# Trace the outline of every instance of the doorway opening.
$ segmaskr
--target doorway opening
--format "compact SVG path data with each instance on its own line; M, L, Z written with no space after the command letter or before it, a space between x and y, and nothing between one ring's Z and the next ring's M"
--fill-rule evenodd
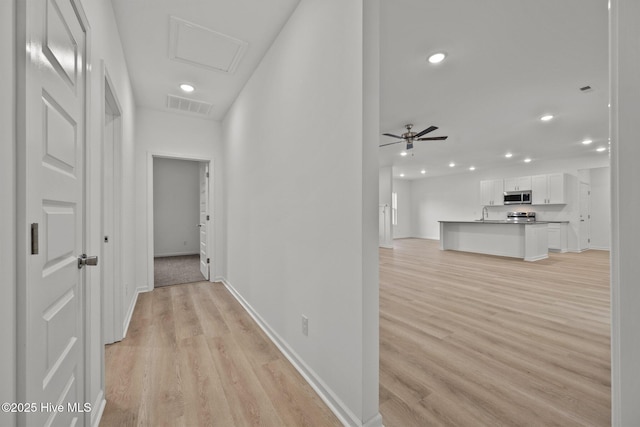
M210 191L210 161L153 156L152 163L152 194L151 213L153 217L152 224L152 244L150 248L153 273L153 288L157 287L210 280L212 259L210 240L211 236Z

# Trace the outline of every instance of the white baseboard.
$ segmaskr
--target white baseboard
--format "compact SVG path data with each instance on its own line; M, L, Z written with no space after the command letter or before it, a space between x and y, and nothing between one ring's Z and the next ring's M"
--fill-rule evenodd
M106 404L106 400L104 397L104 391L100 390L96 400L93 404L91 408L91 427L98 427L100 423Z
M379 247L383 248L392 249L393 249L393 245L380 244Z
M608 247L592 246L589 248L595 250L610 251L610 248Z
M365 422L359 419L323 381L269 325L225 278L220 280L229 291L243 307L281 352L310 385L329 408L344 425L348 427L383 427L381 415L379 413Z
M199 252L195 251L187 251L185 252L173 252L161 254L154 254L154 258L165 257L180 256L195 255L199 255Z
M148 290L146 286L142 287L138 287L135 291L123 323L123 339L126 337L128 329L137 300L139 294L143 292L147 292Z

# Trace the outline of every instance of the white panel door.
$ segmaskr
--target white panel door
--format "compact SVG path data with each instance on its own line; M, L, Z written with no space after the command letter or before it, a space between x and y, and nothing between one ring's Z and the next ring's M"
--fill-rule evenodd
M208 198L209 190L209 166L205 163L200 163L200 204L199 213L200 243L200 270L205 279L209 280L210 269L209 260L209 252L207 242L208 237L209 215L209 202Z
M20 424L31 426L85 425L85 416L72 405L84 403L84 292L85 268L79 269L77 258L83 251L84 243L85 122L86 82L85 72L86 22L80 4L72 0L27 0L22 3L25 13L23 22L27 45L27 54L24 72L24 110L19 111L23 148L23 162L19 165L24 212L26 240L31 241L30 224L38 224L38 249L28 243L25 251L20 251L22 279L19 288L18 401L62 405L63 411L44 411L40 408L35 412L21 414Z

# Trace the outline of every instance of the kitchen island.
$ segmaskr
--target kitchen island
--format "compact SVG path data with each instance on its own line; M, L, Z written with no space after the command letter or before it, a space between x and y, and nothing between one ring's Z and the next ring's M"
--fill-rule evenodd
M482 221L440 221L440 250L452 250L510 257L522 258L526 261L537 261L548 257L548 223L541 221L527 222L497 221L486 220Z

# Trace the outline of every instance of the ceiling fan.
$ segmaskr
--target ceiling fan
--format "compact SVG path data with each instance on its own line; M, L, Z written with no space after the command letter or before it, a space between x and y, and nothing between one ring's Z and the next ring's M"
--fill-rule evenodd
M408 130L400 136L388 133L384 133L383 135L395 138L399 138L402 140L393 142L380 145L379 147L381 147L399 143L405 141L406 141L406 149L409 150L413 148L414 141L437 140L445 140L449 137L445 136L437 137L421 137L439 128L435 126L431 126L418 133L411 131L413 124L406 124L405 127Z

